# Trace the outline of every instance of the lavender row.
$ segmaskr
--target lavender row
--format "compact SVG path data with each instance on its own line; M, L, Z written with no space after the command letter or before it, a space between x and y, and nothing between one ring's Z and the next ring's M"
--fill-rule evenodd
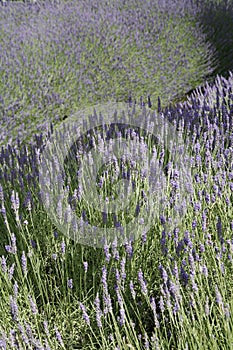
M106 2L72 1L56 3L46 2L36 4L10 3L1 7L2 34L0 39L1 51L1 116L0 120L1 134L0 144L7 143L12 144L18 138L28 141L33 132L46 132L49 128L49 122L59 123L65 115L71 115L78 109L97 103L127 100L130 93L134 99L147 94L153 98L163 96L162 103L166 104L171 100L204 82L206 76L212 72L216 64L214 47L207 42L200 23L194 23L199 7L192 5L192 1L159 1L156 5L153 1L137 2L132 0L125 4L123 0L111 3ZM198 72L192 73L198 66Z

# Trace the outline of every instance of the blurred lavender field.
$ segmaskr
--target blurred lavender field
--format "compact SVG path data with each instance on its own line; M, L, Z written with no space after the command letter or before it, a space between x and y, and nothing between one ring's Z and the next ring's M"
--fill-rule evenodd
M0 144L13 142L18 136L21 140L28 139L33 132L45 132L50 122L58 123L64 115L70 115L80 108L100 102L117 101L127 101L130 94L133 100L150 95L155 101L159 95L164 105L204 82L206 77L212 72L216 64L213 46L205 40L206 36L189 13L197 11L186 1L187 5L176 2L167 2L155 4L151 1L143 2L127 1L96 2L90 1L71 1L54 4L48 1L39 5L26 4L17 2L1 8L2 33L1 38L1 112L1 135Z
M34 3L12 2L0 3L0 147L0 339L0 349L157 349L233 349L232 299L233 245L233 73L233 4L226 0L162 0L68 1L40 1ZM154 112L154 119L162 116L180 130L190 150L194 192L182 222L172 231L166 229L172 213L162 217L137 241L126 240L123 246L118 247L116 242L101 249L74 243L69 237L63 235L52 222L42 203L39 181L40 158L46 143L62 123L78 111L96 104L116 101L125 103L126 107L134 103ZM78 202L77 211L84 221L104 223L90 211L91 203L84 207L78 193L78 188L70 188L72 200ZM163 162L167 167L166 148L159 149ZM176 178L167 178L170 188L177 187ZM110 181L106 188L111 189Z

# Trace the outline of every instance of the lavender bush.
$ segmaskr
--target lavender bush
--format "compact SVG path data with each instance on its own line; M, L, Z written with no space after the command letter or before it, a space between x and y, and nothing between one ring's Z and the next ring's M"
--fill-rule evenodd
M33 4L1 4L0 13L3 30L0 36L1 77L0 84L1 97L0 208L0 286L0 349L197 349L232 349L232 337L233 209L233 75L228 65L228 76L211 76L218 72L218 63L222 63L219 40L210 43L202 16L208 4L190 0L162 1L102 1L80 1L40 2ZM182 222L172 231L167 229L170 212L160 217L143 236L134 241L129 238L121 247L115 242L101 249L74 243L68 236L64 236L53 224L42 203L39 182L40 158L46 144L65 115L69 116L77 110L96 102L123 101L127 105L141 104L143 113L153 109L154 118L164 117L180 131L190 152L194 191ZM78 212L84 220L102 224L104 220L81 202L81 189L72 188L70 200L76 203ZM212 11L208 20L213 19L219 7L228 9L230 17L233 13L231 3L211 0ZM223 44L224 62L230 64L231 50ZM166 170L169 164L163 144L159 150ZM77 168L68 167L67 178L75 179ZM184 94L200 84L203 88L198 88L183 101ZM80 146L88 146L88 137L84 135ZM107 195L111 189L111 182L104 181ZM175 185L175 178L169 177L168 182L171 187ZM136 185L136 190L141 191L140 180Z

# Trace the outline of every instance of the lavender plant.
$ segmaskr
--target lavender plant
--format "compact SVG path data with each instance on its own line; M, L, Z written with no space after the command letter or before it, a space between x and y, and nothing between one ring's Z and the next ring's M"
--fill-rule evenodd
M0 190L0 317L0 349L156 349L232 349L232 314L233 192L233 93L233 74L229 70L227 78L220 76L208 83L203 82L216 63L203 34L197 44L194 27L201 31L201 24L195 25L194 18L200 19L201 8L197 1L160 1L155 5L153 1L120 0L116 2L101 1L42 3L9 5L2 7L0 15L4 24L1 40L1 114ZM46 143L54 132L61 117L94 102L118 99L127 100L130 94L129 103L149 94L152 105L157 107L157 95L162 95L162 103L154 115L155 119L162 116L180 130L191 154L194 191L182 223L171 231L166 228L169 216L161 216L151 229L136 240L127 239L121 247L115 241L102 249L76 244L56 228L44 208L38 183L40 158ZM81 188L72 188L72 196L84 221L91 220L101 224L104 218L98 217L81 203ZM203 83L204 89L198 89L184 101L169 106L170 101L194 86ZM105 195L111 193L111 167L104 182ZM77 168L68 167L70 179L75 179ZM174 65L180 58L181 62L176 77ZM185 46L188 63L182 60ZM162 145L159 151L164 158L166 151ZM30 136L36 127L41 134ZM136 190L141 190L142 182L137 181ZM87 146L87 134L80 146ZM174 177L167 180L174 186ZM155 74L155 56L158 61ZM213 1L213 9L219 9ZM132 204L131 210L138 210ZM205 61L211 52L210 60Z

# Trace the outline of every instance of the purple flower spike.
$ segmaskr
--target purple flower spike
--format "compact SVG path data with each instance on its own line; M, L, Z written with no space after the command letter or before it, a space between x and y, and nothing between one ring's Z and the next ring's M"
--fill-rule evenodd
M13 190L12 193L11 197L12 209L16 212L18 211L20 206L18 193Z
M11 296L10 297L10 306L12 319L15 321L18 319L18 307L15 299Z
M1 338L0 341L0 349L5 350L7 350L7 345L5 337L3 338Z
M35 315L38 313L37 307L35 302L33 300L31 296L28 297L32 313Z
M110 262L111 254L109 252L109 247L105 242L104 247L104 249L105 257L108 264Z
M18 294L18 285L17 281L15 281L14 286L14 297L17 298Z
M7 272L7 268L6 259L3 255L1 258L1 265L3 273L6 273Z
M24 250L21 258L22 268L22 270L25 275L27 274L27 260Z
M63 346L64 346L64 344L62 338L62 337L56 326L55 327L55 333L57 341Z
M37 246L36 242L32 239L31 238L30 242L33 249L35 249Z
M87 273L88 267L88 262L84 262L83 265L84 265L84 269L85 273Z
M97 324L99 328L102 328L102 324L101 319L103 314L100 307L100 302L99 295L98 292L94 303L95 304L96 318Z
M147 295L148 291L147 290L146 283L143 276L143 271L142 273L141 268L138 273L138 278L141 288L143 294L146 295Z
M64 240L63 240L61 244L61 252L63 256L65 253L66 246Z
M105 289L107 289L107 270L105 266L103 266L102 271L102 277L101 282L102 282Z
M67 284L68 288L71 289L73 288L73 280L72 279L68 279Z
M218 305L222 306L223 304L221 293L220 294L219 290L217 286L215 288L216 302Z
M160 296L159 305L161 311L163 314L165 310L164 301L164 300L162 296Z
M79 304L83 314L83 318L86 322L89 326L90 324L90 320L88 314L87 314L85 306L80 302Z
M134 285L132 281L130 281L130 288L131 294L134 300L135 300L136 296L136 293L134 289Z
M7 252L12 254L16 254L17 250L16 242L16 238L14 234L12 234L11 239L11 245L6 245L5 248Z
M157 316L156 305L154 297L152 297L151 300L151 302L150 302L154 317L155 327L157 328L161 327L160 326Z

